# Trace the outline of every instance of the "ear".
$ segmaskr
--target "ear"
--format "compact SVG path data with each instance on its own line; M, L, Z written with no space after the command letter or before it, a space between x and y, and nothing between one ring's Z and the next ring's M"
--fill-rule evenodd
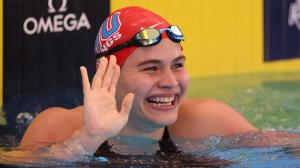
M100 64L100 59L97 59L95 63L96 63L96 68L97 70Z

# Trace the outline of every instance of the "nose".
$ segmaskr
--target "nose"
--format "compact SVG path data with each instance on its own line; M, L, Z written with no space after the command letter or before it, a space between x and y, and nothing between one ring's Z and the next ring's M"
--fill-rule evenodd
M167 69L169 70L165 70L162 74L158 83L158 86L161 88L171 88L169 89L176 87L178 84L178 79L177 81L175 74L171 71L173 70Z

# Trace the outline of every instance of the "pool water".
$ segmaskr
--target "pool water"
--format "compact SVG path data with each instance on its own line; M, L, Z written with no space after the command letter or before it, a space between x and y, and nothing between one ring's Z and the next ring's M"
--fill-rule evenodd
M205 78L193 79L190 84L188 95L188 97L204 97L215 98L223 101L235 108L252 124L261 129L270 129L294 131L300 132L300 72L287 72L285 73L265 73L241 75L226 76Z
M197 167L201 166L218 167L222 166L227 167L299 167L300 163L300 142L294 142L289 145L256 147L238 147L239 143L251 140L254 138L246 134L241 134L233 137L214 136L198 140L175 139L178 148L181 149L182 153L164 152L156 152L152 153L138 150L135 145L126 152L131 152L135 153L134 155L122 154L105 154L101 156L86 156L81 161L75 162L60 161L53 159L38 158L30 155L32 151L18 151L17 149L5 148L0 148L0 165L24 167L105 167L109 166L122 167L182 167ZM145 149L151 149L154 145L153 141L139 138L136 139L132 138L127 139L118 137L118 140L126 141L128 143L143 145ZM256 136L260 136L260 134L256 132ZM115 146L116 149L121 146ZM28 158L24 156L32 156Z
M20 151L16 148L10 148L17 145L19 138L13 135L8 135L0 137L0 164L8 166L43 167L96 167L119 166L132 167L187 166L215 166L238 167L300 167L300 139L290 138L294 135L300 137L300 72L290 72L288 73L267 73L227 76L192 79L188 93L188 97L205 97L218 99L227 103L236 109L251 123L255 126L263 130L269 130L271 131L253 132L226 137L219 135L196 140L184 139L173 139L178 149L180 149L181 153L170 154L166 152L157 153L161 146L158 143L148 139L116 137L112 140L135 144L130 148L124 148L116 144L111 144L111 148L116 153L122 153L103 156L93 156L85 157L81 162L65 162L57 160L45 159L32 157L25 159L22 157L28 155L28 151ZM272 145L266 145L274 141L274 136L277 142ZM251 142L260 142L265 145L257 145ZM134 148L137 146L143 146L143 148ZM118 151L118 149L123 149L123 151ZM280 142L285 142L280 145Z

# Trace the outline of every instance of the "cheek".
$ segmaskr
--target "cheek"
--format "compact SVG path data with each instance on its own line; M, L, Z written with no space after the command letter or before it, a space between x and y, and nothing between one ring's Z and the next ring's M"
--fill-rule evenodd
M120 78L117 85L117 94L121 94L122 98L123 97L128 93L134 93L136 97L140 95L143 95L146 91L147 93L147 88L149 88L151 82L149 81L152 81L144 78L145 77L132 76L131 77L125 78Z
M186 70L185 70L183 71L179 74L179 78L177 79L179 79L179 83L182 88L184 91L185 93L187 89L190 81L190 78Z
M133 109L139 109L139 107L144 100L147 94L151 87L150 84L151 83L150 80L143 78L136 78L138 79L132 78L128 78L124 79L121 78L118 83L117 85L116 96L118 109L120 110L122 103L122 102L124 98L127 93L133 93L134 95L134 100L132 108L133 111L136 111Z
M143 98L145 94L149 91L152 86L152 81L151 79L147 79L144 77L139 77L141 78L137 78L130 80L132 81L128 84L129 86L128 92L129 91L133 93L138 97L142 96Z

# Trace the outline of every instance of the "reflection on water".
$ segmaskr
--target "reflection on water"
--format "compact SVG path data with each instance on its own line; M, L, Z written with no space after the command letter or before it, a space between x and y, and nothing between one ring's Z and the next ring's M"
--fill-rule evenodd
M201 139L187 139L173 138L174 143L179 152L170 152L163 150L165 144L169 149L168 143L162 144L146 138L134 137L127 138L125 137L115 137L109 142L111 150L99 156L89 156L83 157L81 161L77 162L70 162L53 159L36 157L35 153L40 152L45 152L45 150L31 151L21 151L16 148L0 148L0 164L14 166L37 167L88 167L86 166L95 167L120 166L157 166L215 166L244 167L276 167L300 165L300 134L275 131L266 131L262 132L252 132L234 135L229 137L221 136L213 136ZM144 149L152 149L157 151L150 154ZM123 144L131 145L131 148L127 146L122 148ZM135 146L135 144L142 145L143 148Z
M261 167L299 167L300 163L300 157L296 155L294 155L288 150L283 147L279 146L275 146L277 147L272 147L250 148L245 148L223 151L217 151L212 155L222 157L222 158L238 162L238 164L236 165L232 165L229 167L256 167L254 168ZM298 149L298 155L300 151L300 150L299 146Z

